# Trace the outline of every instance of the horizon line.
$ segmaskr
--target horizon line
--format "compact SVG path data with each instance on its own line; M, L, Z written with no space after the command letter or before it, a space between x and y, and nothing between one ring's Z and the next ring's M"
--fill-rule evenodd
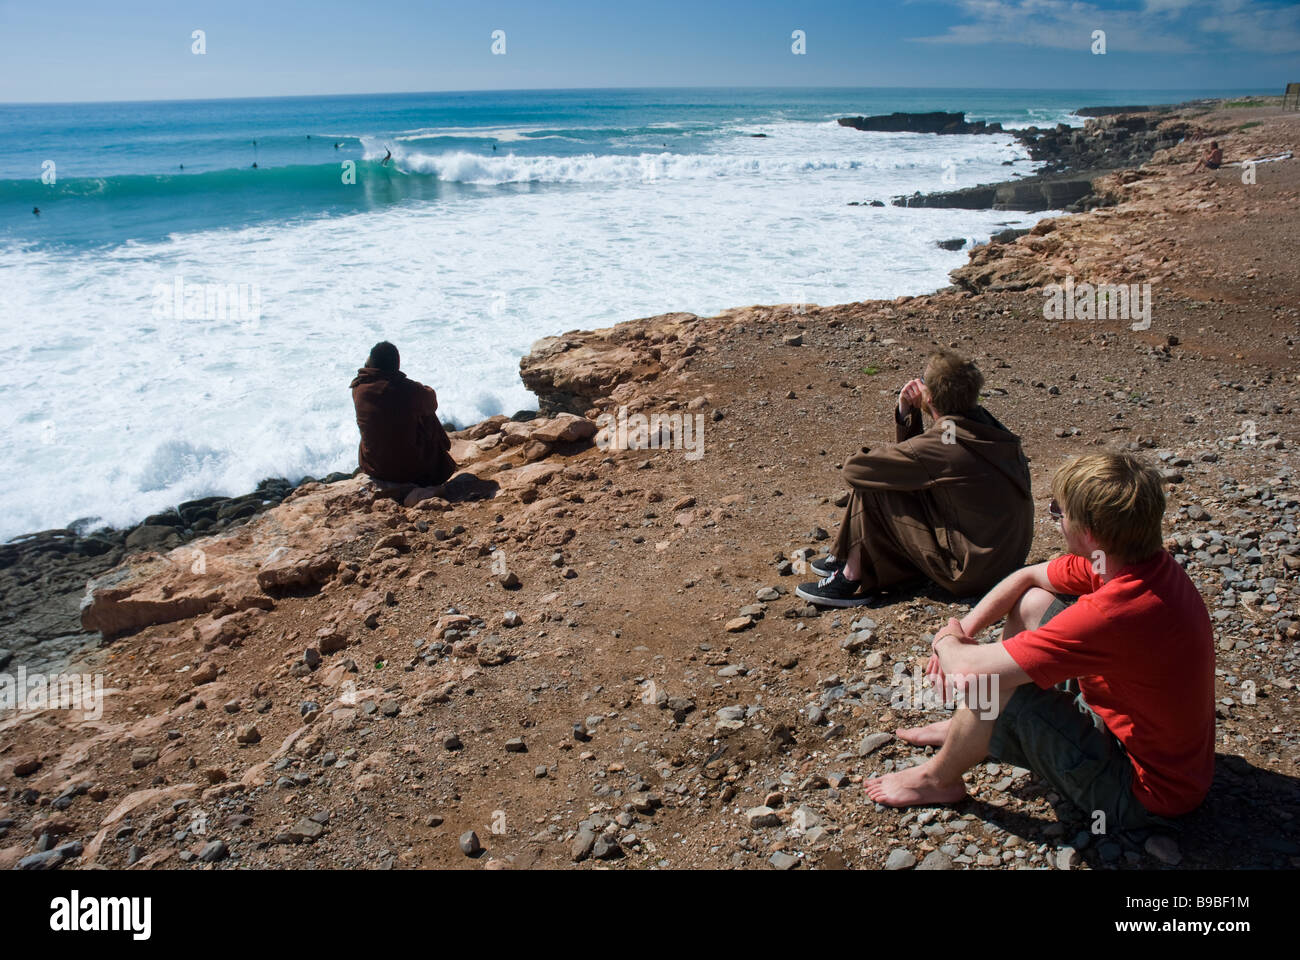
M608 86L485 88L297 94L281 94L250 96L216 96L158 99L154 98L77 100L0 101L0 107L109 105L116 104L165 104L393 96L421 96L455 94L604 92L666 90L899 90L1001 92L1109 93L1114 92L1141 93L1184 93L1197 91L1196 87L1111 88L1030 86L1018 87L847 85L802 84L790 85L739 84L722 85L659 84L639 86ZM1258 88L1211 88L1219 94L1232 95L1282 96L1263 92Z

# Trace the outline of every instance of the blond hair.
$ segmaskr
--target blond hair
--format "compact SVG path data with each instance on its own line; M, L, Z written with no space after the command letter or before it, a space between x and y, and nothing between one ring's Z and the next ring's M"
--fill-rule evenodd
M1162 548L1161 525L1166 503L1162 477L1152 465L1140 457L1127 453L1104 453L1074 457L1058 470L1052 482L1052 492L1069 521L1088 530L1103 550L1127 562L1142 561Z
M980 392L984 384L983 375L972 361L951 350L941 349L928 356L924 374L924 384L934 407L940 414L963 414L975 408L978 404Z

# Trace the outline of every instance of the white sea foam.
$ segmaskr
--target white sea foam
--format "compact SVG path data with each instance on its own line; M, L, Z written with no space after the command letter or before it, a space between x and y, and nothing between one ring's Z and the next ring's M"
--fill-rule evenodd
M405 142L442 139L478 139L502 142L515 142L550 139L568 139L555 134L535 135L552 128L542 127L447 127L421 128L405 131L393 137L394 141Z
M707 154L592 157L472 157L467 154L403 154L400 164L431 164L438 176L484 185L425 204L408 204L345 216L189 234L89 254L0 246L0 394L0 441L9 454L9 478L0 493L0 538L94 516L122 525L190 497L248 492L264 476L316 474L355 468L357 435L347 384L372 343L383 338L398 343L408 374L437 388L444 416L461 423L536 405L518 380L518 362L538 337L677 310L708 314L743 304L802 301L827 304L932 291L967 254L937 249L939 238L983 238L1009 221L1029 223L1038 217L979 211L849 207L849 202L1002 179L1002 160L1024 156L1010 138L871 135L823 124L772 124L767 138L736 137ZM187 283L256 284L262 307L257 321L155 318L155 287L180 275Z

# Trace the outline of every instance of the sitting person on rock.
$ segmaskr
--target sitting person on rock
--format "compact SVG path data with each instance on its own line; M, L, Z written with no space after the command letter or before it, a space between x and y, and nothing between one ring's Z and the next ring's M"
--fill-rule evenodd
M400 355L393 344L383 341L373 347L366 362L350 385L360 434L359 466L367 474L377 480L431 487L445 483L456 471L457 465L450 455L450 440L437 415L437 398L434 390L408 378L400 370Z
M1147 831L1177 828L1169 819L1198 807L1211 787L1215 761L1215 651L1210 618L1196 586L1162 545L1161 522L1166 504L1162 478L1153 467L1132 454L1094 454L1069 460L1055 475L1050 511L1061 527L1069 554L1016 571L1000 583L961 620L953 618L934 638L927 672L937 688L960 701L950 720L896 731L904 742L941 748L923 764L866 781L866 794L878 803L897 806L955 803L967 796L962 774L987 757L1030 769L1083 813L1093 829L1140 842ZM974 637L1005 616L1000 642L980 643Z
M1209 170L1217 170L1222 166L1223 160L1223 154L1217 141L1211 141L1209 147L1202 156L1194 168L1194 172L1204 167Z
M984 378L973 362L947 349L929 356L922 379L914 379L902 388L894 416L898 443L860 450L843 467L851 493L832 554L810 563L820 581L799 586L796 595L818 606L847 607L868 603L878 591L926 579L959 596L980 594L1025 562L1032 539L1033 506L1029 468L1019 440L978 403ZM933 418L929 429L922 431L922 408Z

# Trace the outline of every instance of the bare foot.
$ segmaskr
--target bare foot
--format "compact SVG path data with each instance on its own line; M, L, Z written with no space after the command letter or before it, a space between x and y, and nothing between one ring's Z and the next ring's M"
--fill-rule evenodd
M929 774L930 762L866 781L865 792L874 802L897 807L915 805L949 804L958 802L967 796L964 784L960 779L954 783L942 783L934 780Z
M898 739L918 746L942 746L946 739L951 720L949 719L911 728L900 728L895 732Z

